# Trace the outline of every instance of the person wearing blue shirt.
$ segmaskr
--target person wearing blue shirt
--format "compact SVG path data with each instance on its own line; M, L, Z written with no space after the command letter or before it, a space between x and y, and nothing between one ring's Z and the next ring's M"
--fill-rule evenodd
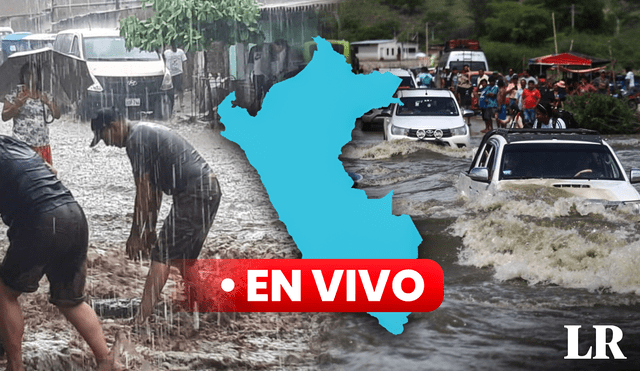
M483 114L483 119L485 122L486 128L480 132L485 133L493 129L493 120L496 116L498 107L497 98L499 88L495 83L495 79L492 75L488 80L490 84L484 89L483 94L486 99L486 107Z

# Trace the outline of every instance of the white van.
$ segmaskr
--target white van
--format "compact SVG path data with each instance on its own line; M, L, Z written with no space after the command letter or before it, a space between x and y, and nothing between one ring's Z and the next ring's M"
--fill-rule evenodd
M479 47L477 41L471 40L450 40L446 45L444 52L440 56L436 74L436 86L439 87L441 78L445 68L449 68L449 72L455 67L460 73L462 70L464 65L469 65L470 71L477 71L481 69L485 71L489 71L488 63L485 54Z
M87 96L78 106L82 119L89 119L97 109L104 107L115 107L125 114L130 120L140 120L142 113L161 120L170 117L172 111L173 95L173 87L170 74L165 65L163 58L156 52L149 52L134 48L127 51L124 39L116 29L77 29L58 32L54 43L54 50L81 58L86 61L89 70L98 82L90 87Z

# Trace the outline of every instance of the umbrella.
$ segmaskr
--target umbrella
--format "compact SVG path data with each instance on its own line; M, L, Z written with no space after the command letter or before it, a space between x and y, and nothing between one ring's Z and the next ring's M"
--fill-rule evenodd
M0 99L2 99L20 84L20 70L26 63L33 63L40 68L39 80L42 84L42 91L48 93L59 101L70 103L77 101L86 93L88 88L96 82L94 78L89 71L85 61L73 56L62 54L47 47L35 50L13 53L0 67Z

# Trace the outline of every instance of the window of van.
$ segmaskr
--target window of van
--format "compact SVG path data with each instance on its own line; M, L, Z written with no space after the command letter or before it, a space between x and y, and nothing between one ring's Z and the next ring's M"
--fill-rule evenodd
M63 53L68 54L70 50L73 39L73 35L71 34L62 34L57 36L55 41L54 44L54 49Z
M456 68L460 71L462 71L463 67L465 64L469 65L470 70L472 71L476 71L481 69L486 70L487 70L487 66L486 66L485 62L479 61L450 61L449 66L450 71L451 69Z
M92 37L84 39L85 55L86 60L102 61L111 60L125 60L136 61L159 60L160 58L159 54L155 52L149 52L134 48L128 51L125 47L125 40L121 37Z
M78 37L74 37L73 42L71 48L70 54L71 54L77 57L81 57L80 54L79 42Z

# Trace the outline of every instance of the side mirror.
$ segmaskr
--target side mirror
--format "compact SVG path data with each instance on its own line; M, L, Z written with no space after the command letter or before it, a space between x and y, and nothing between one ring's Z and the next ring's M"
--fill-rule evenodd
M489 182L489 171L487 168L481 167L477 167L470 170L469 175L472 180L483 182Z
M630 171L630 173L629 180L630 178L630 183L640 183L640 169L633 169L633 167Z
M380 114L381 117L391 117L391 113L392 111L393 105L391 105L386 108L383 109Z
M475 116L475 112L472 110L467 109L463 109L463 117L471 117Z

